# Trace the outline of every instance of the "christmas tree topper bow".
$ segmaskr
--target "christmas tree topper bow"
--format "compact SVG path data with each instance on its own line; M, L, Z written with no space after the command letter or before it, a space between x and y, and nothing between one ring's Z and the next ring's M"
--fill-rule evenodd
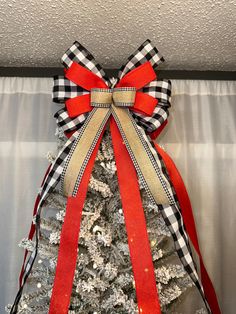
M186 222L190 237L200 258L203 284L214 313L220 313L213 287L204 267L198 245L191 207L185 188L177 170L167 154L149 140L148 136L160 131L166 123L170 104L171 86L170 80L158 80L154 68L165 60L148 39L129 57L128 61L120 68L117 78L108 78L102 68L88 51L79 42L75 42L63 55L62 60L65 67L64 76L54 76L53 101L66 105L55 114L58 126L62 128L68 139L56 158L49 168L45 176L42 187L35 204L36 224L36 246L21 273L20 280L20 286L23 278L25 283L37 255L40 221L40 212L47 197L61 179L63 193L67 196L67 206L60 241L60 246L49 312L51 314L67 314L69 305L77 257L79 231L81 218L89 182L96 156L105 128L109 122L117 170L117 174L134 276L139 312L145 313L161 313L152 258L138 179L141 179L142 184L151 200L157 204L172 234L178 254L184 267L195 283L204 299L204 292L193 264L184 230L184 226L175 197L180 201L181 211ZM165 162L178 196L174 196L167 174L162 171L161 157ZM21 286L12 309L11 313L16 313L23 286ZM30 234L31 239L34 231L33 225Z
M65 77L91 93L66 100L66 106L70 117L90 111L90 113L81 131L82 134L76 139L68 157L64 169L62 177L63 187L64 194L68 196L72 195L76 195L84 170L100 135L109 117L113 116L118 126L124 142L132 158L135 162L136 169L141 175L149 192L153 197L157 203L168 204L169 202L158 173L154 166L155 161L147 145L143 145L142 135L135 122L129 112L129 109L138 111L146 115L152 115L154 109L158 101L154 98L141 92L136 91L156 79L156 75L150 63L147 61L124 76L114 88L109 88L104 80L100 78L90 71L82 66L73 62L69 69L65 73Z

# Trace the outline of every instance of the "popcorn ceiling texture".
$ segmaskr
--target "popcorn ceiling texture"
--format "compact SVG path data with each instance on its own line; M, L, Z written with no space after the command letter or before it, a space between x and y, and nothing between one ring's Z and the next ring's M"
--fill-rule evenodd
M124 0L115 1L109 0L43 0L0 0L0 66L37 66L48 67L61 66L60 59L65 50L76 40L80 42L92 52L98 62L105 68L116 68L122 65L126 59L145 39L149 38L160 51L165 58L165 62L158 69L236 71L236 42L235 38L236 30L236 0L230 0L158 0L134 0L130 1Z

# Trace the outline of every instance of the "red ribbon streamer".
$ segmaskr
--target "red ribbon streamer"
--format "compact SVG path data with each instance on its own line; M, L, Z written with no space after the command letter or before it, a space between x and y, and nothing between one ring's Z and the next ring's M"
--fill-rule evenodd
M123 142L120 132L112 116L110 125L115 158L116 162L118 179L120 192L124 214L130 254L135 281L135 286L138 304L139 313L146 314L157 314L161 313L156 284L156 279L152 259L149 240L146 227L146 221L141 199L138 180L135 168L125 145Z
M105 128L100 136L100 137L90 158L81 181L76 197L68 197L67 202L66 212L61 232L60 245L59 244L58 258L55 275L51 299L50 302L49 314L67 314L71 295L74 275L78 253L78 242L82 211L86 197L90 177L94 163L98 150Z

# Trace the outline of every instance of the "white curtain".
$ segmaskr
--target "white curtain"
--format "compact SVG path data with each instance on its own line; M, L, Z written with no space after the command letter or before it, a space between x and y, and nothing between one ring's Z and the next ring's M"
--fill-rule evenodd
M201 249L205 263L216 290L223 314L235 314L236 300L235 296L236 282L236 252L235 248L236 230L236 208L234 204L236 163L236 82L232 81L182 80L172 80L172 105L170 112L169 122L158 140L175 162L185 182L192 203ZM1 130L0 135L0 154L1 168L0 191L1 195L0 244L0 313L4 313L4 306L8 303L12 303L18 288L18 278L22 263L24 251L17 246L22 237L27 237L31 222L34 200L47 166L46 153L55 150L56 146L54 134L56 125L52 115L60 108L51 102L52 78L31 78L1 77L0 82L0 106L1 110L0 119Z

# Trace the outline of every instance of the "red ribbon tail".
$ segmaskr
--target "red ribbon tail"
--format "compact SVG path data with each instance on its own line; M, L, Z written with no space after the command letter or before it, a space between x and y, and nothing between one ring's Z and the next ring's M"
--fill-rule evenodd
M140 314L160 314L161 312L157 289L156 285L156 281L149 240L146 227L146 221L141 199L137 175L132 161L126 147L123 142L121 135L113 117L112 116L110 125L116 163L118 180L125 222L132 265L134 275L136 292L139 311Z
M197 253L199 257L200 263L201 278L204 291L206 298L209 305L213 314L219 314L221 313L216 294L213 285L204 265L202 256L200 251L195 223L192 209L190 200L185 186L182 178L179 172L174 163L168 154L163 150L162 150L160 146L154 143L158 153L159 153L163 160L165 164L169 174L172 183L176 192L178 200L180 205L181 211L186 229L186 230Z
M82 216L82 212L87 192L90 177L98 150L105 128L101 134L87 165L77 192L76 197L68 197L67 201L66 212L63 223L61 233L58 255L58 259L56 269L53 287L49 310L49 314L67 314L73 285L73 281L76 265L78 253L78 246L80 226Z

